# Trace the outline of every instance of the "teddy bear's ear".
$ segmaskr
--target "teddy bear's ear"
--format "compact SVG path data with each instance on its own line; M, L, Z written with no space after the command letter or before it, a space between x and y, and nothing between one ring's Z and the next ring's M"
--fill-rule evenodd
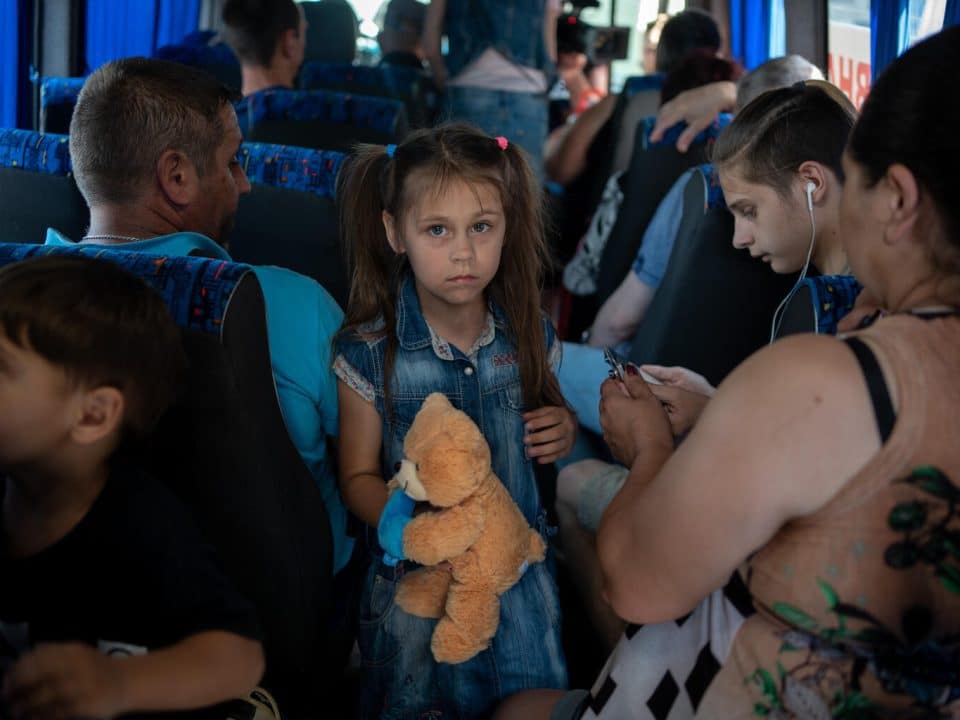
M452 407L451 403L443 393L435 392L428 395L423 404L422 408L432 408L445 406Z

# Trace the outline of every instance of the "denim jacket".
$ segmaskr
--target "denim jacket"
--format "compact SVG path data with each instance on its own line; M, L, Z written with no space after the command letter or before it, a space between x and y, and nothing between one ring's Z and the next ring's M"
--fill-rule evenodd
M550 63L544 42L544 17L548 0L447 0L444 28L449 44L446 66L450 77L454 77L485 50L491 46L514 64L541 70L547 69Z
M403 458L403 439L427 395L435 391L443 392L455 407L467 413L478 426L490 446L493 469L506 487L531 526L537 527L541 508L532 463L525 455L523 413L527 410L524 406L515 346L507 337L505 315L492 302L487 327L471 350L465 354L433 333L423 317L414 280L409 275L402 283L398 296L396 330L398 341L391 390L392 413L388 412L384 402L384 359L387 336L348 337L337 340L335 368L339 378L373 403L383 419L382 468L385 478L391 478L395 464ZM550 323L544 319L544 326L552 357L561 351ZM383 319L364 329L375 333L383 328Z

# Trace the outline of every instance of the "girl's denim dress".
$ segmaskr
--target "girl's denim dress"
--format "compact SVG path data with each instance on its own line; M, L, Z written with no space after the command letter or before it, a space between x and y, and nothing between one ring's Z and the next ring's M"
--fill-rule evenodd
M358 637L363 669L361 712L362 718L478 718L488 716L502 698L526 688L565 688L567 677L560 636L560 613L557 588L547 562L534 564L501 599L500 625L489 649L460 665L437 664L431 655L430 642L436 620L413 617L394 604L397 581L415 566L405 560L392 568L384 564L372 531L374 551L361 601ZM545 513L541 507L531 461L524 454L523 402L515 349L504 334L504 315L494 306L488 316L488 326L467 356L432 333L422 316L413 278L407 277L399 291L396 332L399 341L392 388L393 416L385 413L383 385L384 339L346 338L338 342L335 367L338 377L375 404L383 420L383 477L390 478L394 465L402 459L404 437L427 394L440 391L477 423L492 449L493 467L531 525L546 534ZM552 328L546 322L551 349L555 346Z

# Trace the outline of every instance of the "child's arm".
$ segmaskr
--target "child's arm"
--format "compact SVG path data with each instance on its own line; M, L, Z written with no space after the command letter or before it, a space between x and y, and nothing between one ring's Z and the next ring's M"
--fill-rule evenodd
M264 658L261 644L257 641L224 631L205 631L190 636L171 646L141 656L127 657L106 656L89 646L79 643L42 645L22 657L8 672L3 685L3 697L12 717L106 718L133 712L151 712L196 709L246 695L256 686L264 671Z
M549 464L567 455L571 451L576 435L577 422L574 414L566 407L546 406L523 414L526 434L524 438L527 456L541 464Z
M340 449L339 464L341 494L347 507L360 519L371 527L377 527L388 497L388 491L380 470L380 454L382 443L383 422L375 407L340 380L338 387L340 418Z

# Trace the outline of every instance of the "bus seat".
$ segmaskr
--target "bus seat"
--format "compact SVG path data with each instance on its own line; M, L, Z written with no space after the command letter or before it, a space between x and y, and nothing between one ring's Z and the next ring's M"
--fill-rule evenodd
M660 106L661 88L665 77L661 74L628 77L613 114L613 142L611 163L606 170L606 177L627 169L632 157L637 127L644 118L655 116Z
M333 681L336 669L324 666L325 618L332 598L332 536L322 497L285 428L276 393L269 356L263 295L256 277L246 265L199 257L167 257L93 247L55 247L0 244L0 265L43 254L77 253L114 261L146 282L161 294L181 331L189 363L184 391L159 424L146 465L178 493L218 552L227 574L257 608L265 638L267 670L263 683L277 698L286 716L310 718L323 701L324 681Z
M343 308L350 292L346 264L340 245L339 218L334 199L336 176L345 157L341 153L288 146L244 142L239 153L239 160L253 186L252 193L240 197L235 225L227 247L234 260L257 265L276 265L316 279Z
M785 306L776 334L777 339L789 335L803 333L836 334L838 322L851 311L862 288L858 281L852 275L823 275L804 278Z
M236 92L240 92L242 83L240 62L229 46L222 42L213 45L185 44L175 44L158 47L152 56L156 59L166 60L190 66L206 72L216 77L218 81Z
M422 71L415 68L393 65L365 66L311 61L301 65L298 77L298 87L302 89L317 89L353 93L374 97L386 97L403 101L407 110L410 127L418 128L431 126L439 111L439 95L431 79Z
M0 129L0 240L13 243L44 243L47 228L53 227L69 237L80 237L85 234L89 223L89 211L73 179L67 135L43 134L28 130Z
M675 181L689 168L704 162L707 148L730 121L731 115L721 114L711 126L699 134L686 152L682 153L676 149L675 142L685 125L679 124L669 129L660 143L650 143L649 136L655 123L655 117L645 118L636 128L636 140L624 190L624 199L601 258L597 281L597 302L599 306L616 290L628 272L639 248L645 230L660 203Z
M68 133L70 121L77 98L85 80L83 77L45 77L40 79L40 100L39 131L47 133Z
M282 144L347 152L357 143L370 143L383 144L397 142L406 135L408 127L406 111L402 102L397 100L317 90L292 90L270 89L251 94L235 105L241 130L248 141Z
M732 245L733 217L726 208L712 166L706 165L693 174L685 189L683 217L664 277L634 338L629 358L634 362L684 366L702 374L715 386L747 357L768 342L773 311L791 288L795 278L775 274L763 263Z

